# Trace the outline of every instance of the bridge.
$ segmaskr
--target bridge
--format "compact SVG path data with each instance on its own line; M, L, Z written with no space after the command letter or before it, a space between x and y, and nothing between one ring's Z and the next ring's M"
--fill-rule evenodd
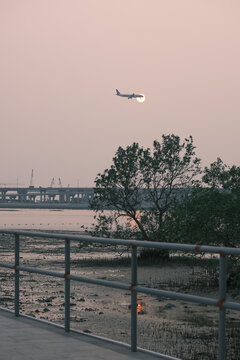
M89 209L90 202L94 196L94 188L88 187L38 187L30 186L28 187L0 187L0 208L26 208L49 209ZM139 200L142 200L136 205L141 209L147 209L152 206L152 202L149 198L149 196L145 189L138 188L138 192ZM179 196L179 189L175 189L172 193L175 196ZM111 210L112 208L105 205L105 209ZM182 194L187 189L180 189ZM163 191L159 188L159 192ZM166 190L164 194L168 194ZM162 201L165 201L164 196Z
M89 209L89 201L93 198L94 192L94 188L82 187L38 187L31 186L27 187L0 187L0 208L64 208Z

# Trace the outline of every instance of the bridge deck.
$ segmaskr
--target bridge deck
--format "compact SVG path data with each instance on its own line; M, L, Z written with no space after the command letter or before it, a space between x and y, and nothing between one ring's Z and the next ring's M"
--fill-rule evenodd
M113 344L97 339L74 333L66 334L63 329L27 318L21 317L17 318L11 313L1 310L0 311L0 360L61 360L65 359L72 360L125 360L136 359L153 360L157 357L139 352L135 353L131 353L129 349L122 346Z

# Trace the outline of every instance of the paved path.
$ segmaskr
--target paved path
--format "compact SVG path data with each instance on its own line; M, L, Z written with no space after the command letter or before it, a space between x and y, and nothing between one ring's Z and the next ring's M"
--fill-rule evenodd
M22 317L17 318L11 313L0 310L0 360L128 360L132 359L147 360L156 360L157 357L139 352L135 353L131 353L129 349L122 346L113 344L86 336L74 333L70 333L66 334L63 329L59 328L30 319Z

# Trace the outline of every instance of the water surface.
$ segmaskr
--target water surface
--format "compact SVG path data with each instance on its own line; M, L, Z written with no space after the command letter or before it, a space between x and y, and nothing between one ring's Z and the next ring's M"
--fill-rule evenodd
M91 210L61 210L39 209L0 209L0 229L13 229L56 230L81 231L83 226L90 227L94 220L94 212Z

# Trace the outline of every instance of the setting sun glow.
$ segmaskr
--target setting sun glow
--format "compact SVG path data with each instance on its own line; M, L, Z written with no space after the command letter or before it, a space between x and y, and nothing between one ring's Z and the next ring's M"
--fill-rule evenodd
M139 103L143 103L144 102L146 98L144 94L140 94L144 96L142 97L140 97L136 98Z

